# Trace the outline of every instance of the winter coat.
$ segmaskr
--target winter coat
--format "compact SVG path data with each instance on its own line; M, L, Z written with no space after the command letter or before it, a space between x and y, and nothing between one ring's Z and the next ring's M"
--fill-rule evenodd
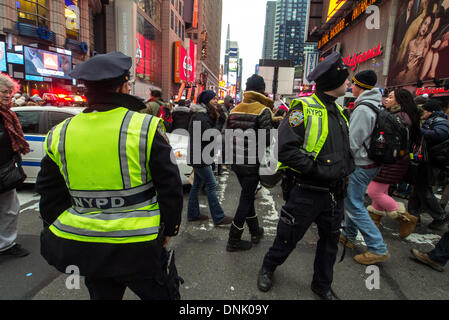
M13 151L10 138L8 133L3 123L3 121L0 117L0 167L10 162L14 155L14 151Z
M188 130L191 116L191 112L190 108L183 106L176 106L173 110L173 114L172 112L173 117L172 130L173 131L177 129L181 129Z
M374 164L374 161L368 158L368 153L365 147L370 145L371 140L371 136L375 127L377 116L373 110L364 104L364 102L368 102L376 106L380 106L382 99L382 95L379 89L376 88L364 91L355 101L355 109L352 111L350 119L350 146L356 166L362 166Z
M422 134L426 140L428 148L429 147L436 145L443 142L449 138L449 127L448 116L442 111L437 111L432 113L432 115L426 120L422 126L421 131Z
M204 167L212 164L214 155L213 152L215 148L211 148L210 159L204 159L203 154L203 150L209 145L220 136L221 138L221 131L226 121L226 116L222 112L216 122L212 120L207 112L207 107L203 104L192 104L190 108L192 112L191 119L189 125L189 143L187 161L187 165L198 168ZM203 142L203 134L210 129L215 129L218 136L213 136Z
M166 103L164 101L160 100L151 100L146 104L146 108L141 110L142 114L143 113L149 114L154 116L158 116L159 111L161 106L162 106Z
M390 165L382 165L381 170L378 175L374 179L374 181L385 184L395 184L401 182L408 170L409 166L409 155L407 154L401 159L395 163ZM409 116L404 112L397 112L396 114L400 116L404 119L407 124L410 132L412 126L412 122Z
M273 116L270 108L273 106L274 101L257 92L248 91L244 93L244 100L231 111L228 123L228 128L233 130L240 129L244 132L248 130L253 130L254 134L252 139L247 136L243 139L233 135L233 164L232 169L237 172L243 174L249 174L258 173L260 163L258 158L259 150L261 146L265 147L270 145L270 130L273 126L272 121ZM266 142L259 142L259 132L260 128L266 130ZM248 148L256 146L255 158L250 155ZM240 155L243 158L239 159Z

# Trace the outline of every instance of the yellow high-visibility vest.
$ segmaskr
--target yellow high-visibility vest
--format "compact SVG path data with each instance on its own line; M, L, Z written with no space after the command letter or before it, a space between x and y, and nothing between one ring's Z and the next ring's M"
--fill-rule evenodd
M153 140L158 127L163 121L159 118L135 112L120 107L106 112L82 113L61 123L51 130L46 138L45 145L46 153L59 167L72 198L72 207L62 213L50 227L51 232L57 237L76 241L117 244L153 241L158 237L160 222L160 214L156 191L152 181L151 170L148 164L150 158Z

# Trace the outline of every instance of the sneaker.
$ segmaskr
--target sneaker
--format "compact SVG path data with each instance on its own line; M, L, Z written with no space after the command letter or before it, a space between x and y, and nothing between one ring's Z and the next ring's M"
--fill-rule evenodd
M388 253L384 255L378 255L367 251L363 253L355 256L354 259L357 262L364 265L371 265L377 263L383 262L389 259L390 258L390 254Z
M442 272L444 271L444 269L441 265L434 261L430 259L430 258L427 253L423 253L416 249L411 249L411 253L416 260L427 265L437 271Z
M219 223L215 224L215 226L219 226L230 225L232 223L233 219L232 217L227 216Z
M355 244L351 241L347 240L344 236L340 234L339 241L341 243L346 246L346 247L350 249L354 249L355 248Z
M27 250L23 248L22 248L20 244L15 244L14 246L4 251L0 252L0 255L8 256L20 257L24 257L30 254L31 253Z
M446 217L440 220L434 219L428 226L428 228L435 230L439 230L443 225L449 222L449 215L446 215Z
M192 219L188 219L189 222L200 221L208 220L210 218L207 215L201 214L197 217Z

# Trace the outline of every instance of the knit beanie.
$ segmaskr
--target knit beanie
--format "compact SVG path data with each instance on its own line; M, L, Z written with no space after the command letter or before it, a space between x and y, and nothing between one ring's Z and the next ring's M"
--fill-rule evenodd
M216 96L216 93L214 91L210 90L206 90L202 92L201 92L199 96L198 97L198 103L200 104L202 103L206 105Z
M246 86L246 91L264 92L266 87L264 79L260 76L255 74L251 76L251 77L247 79Z
M365 70L358 73L353 77L353 81L355 85L365 90L371 90L376 86L377 82L377 76L375 72L371 70Z
M424 111L425 110L431 112L441 111L441 105L439 101L434 99L431 99L424 103L422 107Z

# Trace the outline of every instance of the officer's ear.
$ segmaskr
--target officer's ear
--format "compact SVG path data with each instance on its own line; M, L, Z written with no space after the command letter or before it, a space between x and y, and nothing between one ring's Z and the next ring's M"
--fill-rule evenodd
M124 82L119 88L118 91L120 93L126 94L129 94L131 90L129 83L129 81Z

